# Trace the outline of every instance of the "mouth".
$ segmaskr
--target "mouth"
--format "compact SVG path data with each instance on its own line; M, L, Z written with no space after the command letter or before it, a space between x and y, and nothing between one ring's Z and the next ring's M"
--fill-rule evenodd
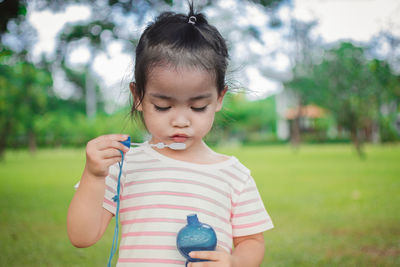
M173 142L177 143L181 143L185 142L188 138L188 136L184 134L177 134L170 137L170 138Z

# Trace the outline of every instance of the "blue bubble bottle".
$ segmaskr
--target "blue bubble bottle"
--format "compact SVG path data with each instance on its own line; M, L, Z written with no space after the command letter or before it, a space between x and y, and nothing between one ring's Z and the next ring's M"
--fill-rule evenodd
M176 242L179 252L187 259L186 266L188 262L192 262L207 261L205 260L191 258L188 254L192 251L210 251L215 250L217 242L217 238L215 232L211 226L207 224L199 222L198 218L196 214L187 215L187 225L182 228L178 233Z

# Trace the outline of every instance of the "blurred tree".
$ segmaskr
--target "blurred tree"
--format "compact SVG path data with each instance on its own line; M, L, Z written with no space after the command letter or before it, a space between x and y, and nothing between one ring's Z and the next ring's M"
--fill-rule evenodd
M104 1L74 0L61 1L59 0L37 0L30 3L36 10L50 9L55 12L63 10L69 5L74 4L86 4L91 10L92 17L87 21L75 25L67 24L63 32L60 36L60 41L58 53L58 64L63 66L64 71L67 67L65 65L65 59L68 55L69 48L79 42L79 40L84 40L90 52L90 58L85 67L86 73L83 94L86 99L86 112L89 118L95 116L98 100L97 102L96 84L93 73L93 64L94 60L99 53L106 51L106 47L105 43L113 40L129 40L129 34L127 39L126 32L119 28L122 16L124 17L136 14L138 19L142 19L145 14L155 6L163 3L171 5L173 1L164 0L148 1L144 0L134 1L118 1L114 0ZM12 19L19 27L21 20L24 22L28 3L22 0L6 0L0 2L0 36L8 31L7 24Z
M255 141L257 140L249 140L256 136L258 137L252 139L263 139L258 141L266 141L267 136L269 138L276 132L276 124L275 101L273 97L263 99L254 101L250 101L246 99L244 94L236 94L228 93L224 100L224 109L220 112L216 114L215 123L216 130L218 132L215 138L211 136L207 139L217 144L218 140L226 140L232 138L241 142Z
M290 21L290 32L288 36L289 41L294 45L291 57L292 65L294 67L292 71L292 80L297 82L297 84L304 90L291 90L290 86L285 89L290 90L290 94L292 95L296 102L294 105L299 112L298 113L293 120L291 124L291 133L290 137L292 146L297 147L301 141L301 131L300 122L302 118L302 115L300 111L305 102L306 95L308 94L307 89L309 86L310 80L306 78L308 74L312 72L315 59L317 47L316 41L312 40L311 33L313 29L317 24L317 21L303 22L292 17Z
M20 133L28 134L28 143L32 152L36 147L36 133L34 125L35 120L43 114L46 109L48 97L51 93L52 87L52 80L51 73L45 68L40 68L30 63L23 61L24 57L20 57L16 55L10 49L1 48L0 53L0 156L2 156L8 141Z
M381 87L377 85L379 83L371 71L370 66L363 49L350 43L341 43L339 47L326 51L320 64L315 64L309 73L305 73L288 83L287 86L301 93L305 103L314 103L330 110L337 123L342 126L350 132L352 140L360 156L363 156L362 143L365 137L364 129L371 127L371 122L377 121L379 106L378 96L388 87Z
M376 97L378 110L377 113L378 117L373 126L375 130L372 141L377 142L389 140L396 140L398 135L396 132L395 125L397 117L398 108L400 101L400 76L395 75L389 63L383 60L373 59L369 64L371 72L375 79L378 93Z
M18 20L24 19L24 17L26 14L26 8L27 4L26 1L20 0L3 0L5 1L0 1L0 37L3 33L7 32L7 25L8 23L11 19Z
M400 73L400 36L392 32L385 31L381 31L377 36L371 40L370 47L371 50L375 50L373 54L378 54L378 57L384 59L384 61L388 62L391 68L396 73ZM381 53L386 50L386 53Z

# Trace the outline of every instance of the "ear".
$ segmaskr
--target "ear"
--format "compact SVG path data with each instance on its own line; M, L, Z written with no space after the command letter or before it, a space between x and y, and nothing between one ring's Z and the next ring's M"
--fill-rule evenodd
M217 99L217 103L216 112L220 111L222 107L223 99L225 95L228 90L228 86L226 85L225 85L223 90L219 95Z
M130 81L129 86L133 99L133 106L137 109L135 110L142 111L142 105L140 102L138 105L137 101L139 101L137 96L136 93L136 84L135 82L131 82Z

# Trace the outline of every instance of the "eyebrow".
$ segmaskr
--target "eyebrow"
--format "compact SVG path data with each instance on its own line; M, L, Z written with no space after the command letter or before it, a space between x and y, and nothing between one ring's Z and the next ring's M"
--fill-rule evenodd
M150 93L150 96L161 99L166 100L174 100L174 98L170 96L165 95L156 93ZM193 97L192 97L188 100L193 101L209 98L213 95L211 94L203 94L205 95L201 95Z

